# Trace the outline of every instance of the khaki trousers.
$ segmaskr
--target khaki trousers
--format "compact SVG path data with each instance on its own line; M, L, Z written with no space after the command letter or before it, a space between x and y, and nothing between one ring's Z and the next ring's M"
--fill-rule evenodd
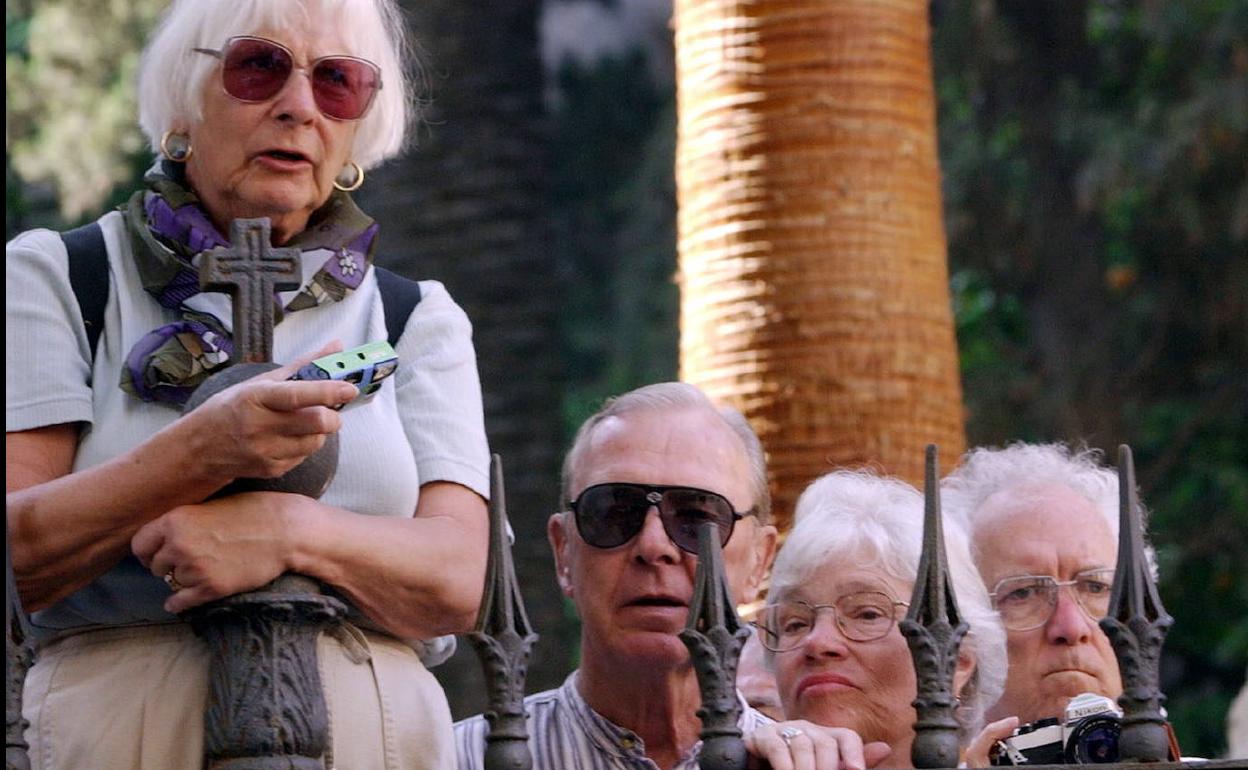
M99 630L74 635L45 646L27 677L23 713L31 723L26 733L34 770L200 770L203 766L203 716L207 693L208 651L184 623ZM450 715L443 690L409 646L387 636L342 625L318 640L320 674L330 716L332 753L324 758L328 770L450 770L455 764Z

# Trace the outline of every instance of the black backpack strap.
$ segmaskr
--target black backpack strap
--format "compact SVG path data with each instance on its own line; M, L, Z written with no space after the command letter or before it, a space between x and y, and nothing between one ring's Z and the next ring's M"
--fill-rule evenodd
M71 287L80 308L91 356L94 360L97 343L103 329L104 314L109 292L108 256L102 229L98 223L94 222L60 234L68 251L68 268Z
M384 317L389 342L391 346L397 346L398 341L404 330L411 313L423 297L418 283L384 268L374 265L379 292L383 303Z

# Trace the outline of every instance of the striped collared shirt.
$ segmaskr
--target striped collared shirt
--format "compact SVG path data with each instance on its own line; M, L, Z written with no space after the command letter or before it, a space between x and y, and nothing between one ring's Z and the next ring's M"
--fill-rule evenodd
M591 709L578 692L575 682L578 672L574 671L559 688L528 696L524 702L534 770L656 770L657 765L646 756L643 740L632 731L614 724ZM458 770L483 770L483 757L488 725L481 714L454 724ZM771 719L747 705L743 697L738 693L742 714L737 724L746 735L760 726L772 723ZM673 770L697 770L697 760L701 745L700 741L693 745Z

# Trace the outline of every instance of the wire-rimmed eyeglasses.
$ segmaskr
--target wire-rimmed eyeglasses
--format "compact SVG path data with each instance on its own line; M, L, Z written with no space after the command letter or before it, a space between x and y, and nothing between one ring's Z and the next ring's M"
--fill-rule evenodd
M859 642L871 642L886 636L896 623L896 608L909 606L907 602L898 601L883 592L867 591L843 595L832 604L812 604L804 601L786 600L765 607L755 625L759 630L759 639L764 647L773 652L786 652L802 646L815 628L820 611L831 610L838 628L848 640Z
M343 121L358 120L367 112L381 84L381 70L375 63L358 57L339 55L326 56L314 60L305 68L295 66L293 52L278 42L254 36L237 36L228 39L222 49L193 48L195 52L210 55L222 61L222 83L227 94L240 101L252 103L267 101L280 92L293 72L305 71L311 79L313 97L318 109L328 118Z
M1070 581L1058 581L1055 577L1046 575L1025 575L1008 577L999 581L989 595L1007 630L1026 631L1044 626L1054 614L1059 588L1069 587L1077 602L1092 620L1098 620L1108 613L1114 570L1109 568L1098 568L1077 573Z

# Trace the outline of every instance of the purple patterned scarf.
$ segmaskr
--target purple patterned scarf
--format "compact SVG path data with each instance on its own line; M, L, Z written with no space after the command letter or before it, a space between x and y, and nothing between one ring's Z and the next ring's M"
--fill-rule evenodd
M121 372L121 388L140 399L180 407L205 378L229 365L233 349L231 334L216 316L186 307L186 302L201 291L194 260L201 251L229 245L202 208L196 195L186 184L182 167L164 160L145 175L148 190L137 192L123 208L142 285L162 306L181 312L182 319L155 329L140 339L128 354ZM307 228L285 244L304 253L330 251L320 269L292 300L281 306L275 293L275 319L279 323L285 314L340 300L359 286L372 262L378 225L357 208L347 193L335 190L327 202L311 216Z

